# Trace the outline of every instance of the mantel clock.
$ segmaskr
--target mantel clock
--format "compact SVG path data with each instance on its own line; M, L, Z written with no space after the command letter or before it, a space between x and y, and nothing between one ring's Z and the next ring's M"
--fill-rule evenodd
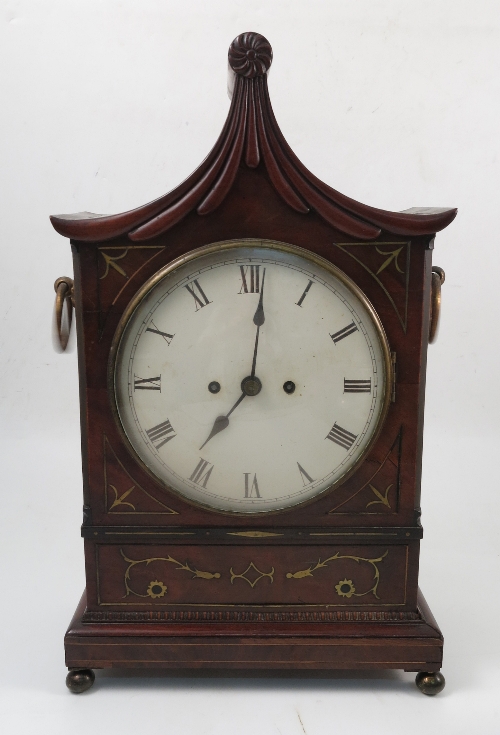
M273 56L269 41L255 32L237 36L229 48L231 107L219 140L198 169L173 191L143 207L117 215L76 214L50 217L55 230L72 241L75 277L56 280L56 317L63 349L74 305L76 317L81 403L86 589L65 638L68 688L77 693L91 687L95 668L132 667L180 669L313 670L398 668L417 672L417 684L426 695L442 690L442 636L418 588L420 488L426 352L436 332L444 272L430 264L435 233L455 219L456 209L417 208L395 213L360 204L323 183L302 164L284 139L272 110L266 80Z

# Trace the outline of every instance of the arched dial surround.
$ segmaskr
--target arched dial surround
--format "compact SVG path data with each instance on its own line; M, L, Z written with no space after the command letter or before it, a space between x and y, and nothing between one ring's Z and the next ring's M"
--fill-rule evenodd
M110 384L116 416L132 454L167 488L196 503L222 512L249 513L283 510L312 499L343 481L358 465L379 433L390 399L391 362L387 339L374 309L357 286L339 270L320 257L292 245L264 240L242 240L207 245L166 266L144 285L127 308L114 338L110 364Z

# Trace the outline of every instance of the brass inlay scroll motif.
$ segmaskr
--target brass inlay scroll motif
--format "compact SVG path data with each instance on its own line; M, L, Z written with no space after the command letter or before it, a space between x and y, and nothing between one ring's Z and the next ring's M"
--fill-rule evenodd
M380 505L394 512L397 510L399 490L399 475L402 432L401 428L392 445L385 455L381 460L379 465L364 483L348 497L340 501L328 512L329 514L340 513L347 513L350 511L345 506L368 487L377 499L366 503L364 506L365 510L361 510L362 506L353 512L381 513L383 509L378 509L366 510L369 506L376 505ZM383 492L379 491L373 483L375 479L383 469L385 476L395 474L395 481L389 484ZM395 508L394 511L389 500L389 495L391 488L394 499ZM387 472L390 467L392 467L391 473ZM369 495L367 499L373 498L373 495Z
M381 255L385 255L389 256L380 267L377 271L375 275L378 275L394 261L394 264L398 272L403 274L404 272L399 266L398 262L398 258L400 254L403 249L404 245L393 251L383 251L376 247L376 251Z
M110 484L109 487L114 491L115 499L109 509L109 511L113 510L116 507L122 505L129 506L132 510L136 510L135 506L131 503L126 501L126 498L132 493L135 488L135 484L127 490L119 497L118 491L114 485Z
M251 562L243 573L239 574L234 572L232 567L230 568L231 580L230 580L232 585L235 579L242 579L246 581L253 589L259 581L265 577L269 578L272 584L275 571L274 567L272 567L271 571L268 573L260 571L254 564L255 563ZM246 576L248 572L253 570L258 576L253 579L254 580L250 579Z
M391 510L391 506L388 499L388 495L389 491L393 485L391 483L386 489L384 495L375 488L373 484L368 485L378 499L367 503L366 508L372 505L381 504L385 506Z
M218 579L222 576L219 572L213 573L192 568L188 563L183 564L169 555L166 557L155 557L138 560L131 559L120 549L121 556L128 565L124 575L125 593L124 597L131 595L144 598L149 597L155 599L163 597L167 592L167 587L163 582L156 579L151 581L148 586L146 594L139 593L132 589L130 571L137 565L144 564L147 566L153 562L165 562L175 564L177 570L185 571L193 574L192 579L199 578L209 580Z
M104 450L104 501L107 513L118 514L159 515L178 515L177 512L152 496L134 480L119 460L105 434L103 438Z
M100 281L104 279L108 276L110 268L112 268L121 275L126 278L128 278L128 275L120 265L118 265L116 261L120 260L126 257L129 251L129 248L124 248L125 252L123 254L114 256L109 255L100 248L100 252L106 264L105 273L100 277Z
M130 280L134 278L150 261L164 250L164 246L150 245L108 245L97 248L96 254L97 260L97 280L99 323L99 338L101 340L110 308L118 301L124 290L129 287Z
M353 243L332 243L338 248L348 255L366 270L382 289L392 306L406 335L407 327L410 262L411 242L387 242L377 243L374 249L371 243L357 242ZM370 247L380 256L387 256L377 269L376 265L372 268L351 252L348 248L361 246ZM404 283L400 285L405 289L400 298L389 291L390 285L383 283L379 276L386 271L390 275L395 273L403 276ZM404 257L404 268L401 262Z
M300 570L294 573L288 572L286 575L287 579L302 579L308 577L312 577L314 572L322 568L335 561L348 559L359 563L363 562L371 565L374 572L374 583L371 588L363 592L357 592L352 580L345 579L340 581L335 586L335 590L339 596L349 598L353 596L360 597L372 593L376 599L380 599L377 593L380 577L380 573L377 565L388 555L388 549L384 554L377 558L372 559L348 555L341 555L339 552L323 561L319 560L316 565L311 565L306 569Z

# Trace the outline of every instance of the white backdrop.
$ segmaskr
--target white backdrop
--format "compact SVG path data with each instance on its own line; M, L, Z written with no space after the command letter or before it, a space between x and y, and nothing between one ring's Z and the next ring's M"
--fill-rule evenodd
M495 615L500 601L497 468L499 434L498 325L500 316L498 239L500 72L500 7L495 0L88 0L0 0L0 48L1 356L1 605L2 656L0 704L5 733L29 734L97 731L223 735L322 735L326 732L399 734L415 732L499 734L500 640ZM411 674L348 675L314 681L135 678L99 675L94 689L79 698L66 692L62 637L84 585L81 521L81 486L76 355L55 355L50 342L54 278L72 274L69 242L54 232L47 215L80 211L119 212L142 204L170 190L197 166L213 144L227 115L226 51L234 36L250 29L266 35L275 50L269 90L283 134L304 163L321 178L350 197L393 211L413 206L458 206L458 219L436 239L435 262L446 270L440 336L429 352L422 503L425 534L421 559L421 586L444 633L446 690L436 698L425 698L413 687Z

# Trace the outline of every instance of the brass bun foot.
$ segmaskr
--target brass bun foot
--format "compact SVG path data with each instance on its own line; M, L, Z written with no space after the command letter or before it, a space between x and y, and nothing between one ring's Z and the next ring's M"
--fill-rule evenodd
M430 696L436 695L444 689L445 685L445 677L439 672L419 672L416 677L415 681L417 686L423 694Z
M66 684L69 690L74 693L81 693L91 688L95 680L95 675L93 669L70 669L66 678Z

